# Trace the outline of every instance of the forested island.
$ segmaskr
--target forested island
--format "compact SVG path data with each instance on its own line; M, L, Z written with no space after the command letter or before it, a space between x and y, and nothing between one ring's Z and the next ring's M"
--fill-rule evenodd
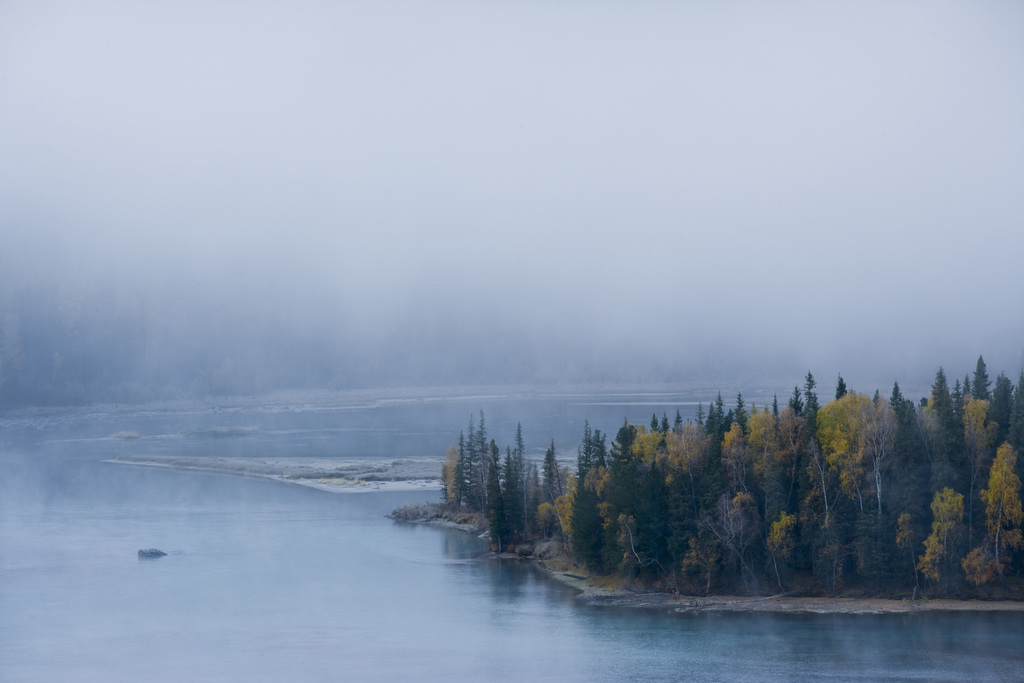
M484 514L494 551L516 550L549 538L558 542L577 570L596 580L626 581L654 590L690 595L731 593L738 595L797 594L804 596L1024 599L1020 452L1024 450L1024 372L1015 387L1003 373L992 384L982 357L973 374L951 384L940 367L928 398L915 402L904 397L897 382L888 397L854 392L839 377L833 400L821 403L816 380L810 372L784 405L746 406L741 393L728 408L720 395L706 410L700 405L695 421L654 415L649 425L622 424L609 444L608 434L585 425L574 472L558 464L553 442L540 466L527 462L521 430L503 453L487 433L482 411L448 453L442 469L444 509L453 515Z

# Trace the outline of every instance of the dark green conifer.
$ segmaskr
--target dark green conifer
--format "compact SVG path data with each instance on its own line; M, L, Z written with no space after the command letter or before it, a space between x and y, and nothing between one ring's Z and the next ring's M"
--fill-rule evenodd
M511 448L507 447L504 468L504 487L501 493L502 497L502 504L508 530L511 538L520 539L526 530L525 503L525 492L523 488L525 478L519 468L518 460Z
M669 424L667 416L667 413L663 413L663 417L661 423L659 431L663 434L667 434L669 430Z
M554 441L552 440L550 445L545 454L543 469L543 484L548 503L554 503L556 499L563 494L562 489L556 456Z
M989 391L990 383L987 373L987 369L982 356L979 356L974 374L973 391L974 397L981 400L990 400L990 395Z
M656 416L656 414L652 414L652 418L650 426L650 433L655 433L659 431L659 422Z
M838 377L837 385L835 395L835 399L838 400L847 394L847 386L840 373Z
M789 400L788 405L798 417L803 415L804 405L799 387L795 386L793 394Z
M513 455L515 462L515 468L518 475L518 487L520 499L517 507L522 519L519 525L525 532L529 527L529 503L528 499L529 493L529 473L525 457L525 447L522 433L521 422L517 422L517 427Z
M602 568L603 524L599 509L600 501L592 486L588 486L587 475L590 470L604 465L604 456L597 451L604 449L599 429L592 433L588 422L585 422L583 441L578 450L577 487L573 500L570 534L573 549L577 557L592 571L598 571Z
M954 386L951 396L954 414L958 422L962 424L963 420L965 400L965 396L961 388L959 380L956 380Z
M890 406L894 411L899 409L902 405L903 397L897 381L894 384L890 399Z
M746 411L741 392L737 394L736 406L733 412L733 419L740 427L745 434L748 430L749 413Z
M816 383L810 370L805 379L804 395L806 399L803 413L805 418L805 426L804 431L808 438L816 438L817 429L816 420L818 411L820 407L817 396L815 392Z
M680 412L678 408L677 410L673 427L674 431L678 434L682 434L683 424L683 420Z
M779 418L779 412L777 396L776 394L773 394L772 412L774 417L777 419Z
M992 393L992 397L987 416L988 421L996 426L991 451L994 453L998 447L1006 441L1013 405L1013 385L1005 374L1000 373L997 377Z
M499 553L508 544L510 533L505 508L505 502L501 487L500 474L500 453L496 444L492 441L489 449L489 458L485 461L487 472L486 487L487 491L488 505L487 509L492 542L497 544Z
M459 460L455 466L453 499L449 501L452 505L461 506L466 499L468 488L468 483L465 469L466 459L466 446L463 432L460 431L458 444Z
M1018 454L1018 476L1024 479L1024 370L1022 370L1014 393L1013 406L1009 422L1009 428L1006 439Z
M954 398L949 389L944 370L940 367L932 388L932 395L929 401L927 410L931 410L937 420L938 432L935 442L935 457L932 469L932 491L939 491L946 487L963 487L966 463L964 451L964 432L961 418L957 416Z

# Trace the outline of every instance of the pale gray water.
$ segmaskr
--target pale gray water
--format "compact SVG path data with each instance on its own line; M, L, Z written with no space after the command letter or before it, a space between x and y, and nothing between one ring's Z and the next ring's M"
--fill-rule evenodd
M7 443L0 464L0 681L94 681L577 680L581 681L940 680L1024 680L1024 623L1019 615L815 616L737 615L669 616L624 612L579 605L573 590L554 582L529 565L475 560L485 549L481 541L460 533L394 523L382 516L398 504L422 499L424 494L335 494L259 480L121 466L98 462L107 443ZM135 551L153 546L172 554L159 560L139 561Z

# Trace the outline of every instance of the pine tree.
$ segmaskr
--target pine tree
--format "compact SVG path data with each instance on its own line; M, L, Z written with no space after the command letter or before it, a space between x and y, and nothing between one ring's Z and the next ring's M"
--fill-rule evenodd
M777 394L773 394L772 413L775 419L778 420L779 418L779 410L778 405Z
M1009 421L1009 428L1006 439L1016 452L1022 454L1017 463L1017 475L1024 480L1024 370L1022 370L1014 393L1013 406Z
M954 386L951 396L954 414L958 422L962 423L963 419L965 402L965 395L961 388L959 380L956 380Z
M525 457L525 446L522 434L521 423L517 421L517 427L515 441L516 445L513 454L515 460L516 470L519 476L518 485L521 498L519 507L521 514L520 528L525 531L530 528L529 519L529 473Z
M465 445L465 454L462 458L465 481L465 488L463 501L470 509L479 510L480 499L476 490L476 485L479 455L477 448L477 435L475 423L475 417L471 412Z
M704 426L705 414L702 406L702 402L699 402L697 411L696 415L697 419L697 424L702 427Z
M987 420L995 425L994 437L991 447L996 450L1007 438L1013 406L1013 386L1005 374L1001 373L997 377L992 394L992 399L988 411Z
M938 424L938 432L935 444L935 456L932 469L932 490L936 491L962 484L966 475L966 461L964 451L964 432L961 418L957 417L954 396L950 393L944 370L940 367L932 388L932 394L927 409L933 413Z
M591 433L589 423L585 421L583 441L578 450L577 479L577 486L573 501L572 514L570 524L570 536L573 549L578 558L583 561L589 570L596 572L602 568L602 550L604 537L599 506L600 501L592 486L588 485L588 474L592 468L604 467L604 454L599 454L599 450L603 450L603 441L599 430Z
M449 502L456 506L460 506L466 501L468 488L466 469L467 450L463 432L460 431L458 445L459 459L455 467L454 482L454 496Z
M804 395L806 399L806 403L803 410L803 414L805 418L805 432L808 438L814 438L817 431L817 413L820 407L817 396L815 392L816 383L810 370L805 379Z
M673 427L674 431L678 434L682 434L683 424L683 420L680 412L678 408L677 410Z
M835 395L835 399L838 400L847 394L847 388L846 384L840 373L838 377L837 385Z
M507 545L509 538L509 529L501 487L500 476L500 454L497 446L492 440L490 450L490 456L486 462L487 467L487 496L489 503L487 508L492 542L497 543L499 553Z
M904 400L897 380L894 384L890 399L890 405L894 411L899 409L901 407Z
M656 414L652 414L652 419L650 427L651 434L659 432L659 422L656 416Z
M740 427L745 434L748 430L749 414L745 408L745 405L741 393L738 393L736 402L736 406L733 412L734 420Z
M663 416L659 430L663 435L668 433L669 429L669 421L668 423L667 413L663 413Z
M985 363L982 356L979 356L974 374L973 391L974 397L981 400L990 400L990 395L989 390L990 384Z
M543 484L547 499L547 502L554 504L555 500L563 494L562 489L556 456L554 441L552 440L551 444L545 454L543 469Z
M790 398L788 404L789 408L793 411L796 416L803 416L804 405L799 387L795 386L793 394Z
M508 531L512 539L520 539L526 530L525 506L526 502L524 494L522 490L524 478L520 468L518 459L511 449L507 447L504 468L504 488L502 492L502 505Z
M632 448L637 436L637 428L626 421L616 436L609 459L609 479L607 493L608 514L605 520L604 565L610 567L617 567L624 559L624 550L620 542L621 526L619 522L620 516L634 517L639 483L637 462Z

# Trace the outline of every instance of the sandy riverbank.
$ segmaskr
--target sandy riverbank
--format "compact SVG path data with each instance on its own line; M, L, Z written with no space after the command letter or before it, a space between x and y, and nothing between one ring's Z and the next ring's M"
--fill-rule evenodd
M437 474L440 469L440 459L368 460L318 458L270 458L134 455L108 459L103 462L125 465L156 467L190 471L201 471L259 478L300 485L336 493L355 493L379 491L433 491L441 489Z

